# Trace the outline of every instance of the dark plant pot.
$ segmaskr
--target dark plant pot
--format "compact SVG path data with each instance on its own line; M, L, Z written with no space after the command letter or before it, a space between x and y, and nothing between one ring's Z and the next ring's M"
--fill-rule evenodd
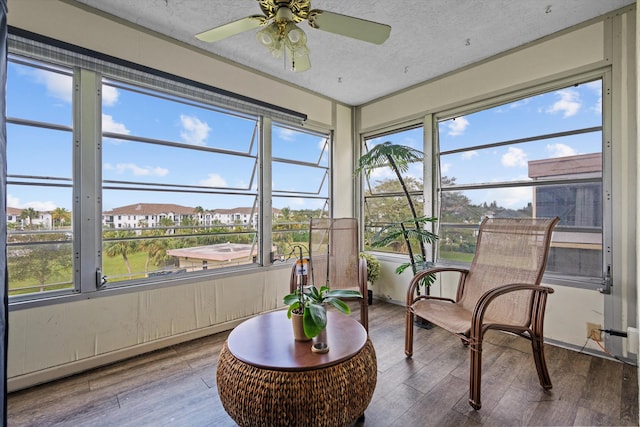
M415 316L414 325L420 328L425 329L429 329L433 328L434 325L430 322L418 316Z
M368 305L372 305L373 301L373 291L369 289L367 290L368 304Z

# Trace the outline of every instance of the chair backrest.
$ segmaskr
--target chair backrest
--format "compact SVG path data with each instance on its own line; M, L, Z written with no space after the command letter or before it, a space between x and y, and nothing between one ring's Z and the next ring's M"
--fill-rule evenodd
M552 231L560 218L547 219L529 218L485 218L480 225L475 254L458 303L471 312L481 295L499 286L510 284L518 284L539 285L546 266ZM491 304L486 316L501 323L525 325L530 321L530 312L532 293L527 291L510 292L501 298L509 299L500 304Z
M358 283L359 250L358 233L358 221L354 218L312 218L310 222L309 252L311 261L310 282L318 288L325 285L333 289L345 289L357 287Z

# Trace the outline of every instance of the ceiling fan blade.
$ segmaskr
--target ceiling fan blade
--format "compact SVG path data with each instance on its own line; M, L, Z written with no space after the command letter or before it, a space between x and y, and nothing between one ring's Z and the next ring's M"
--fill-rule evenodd
M265 24L267 20L265 16L259 15L254 15L252 16L246 17L200 33L194 36L199 39L206 42L215 42L240 33L257 28Z
M389 37L391 29L389 25L374 22L358 18L320 10L311 10L308 19L310 25L314 28L333 33L376 44L382 44Z

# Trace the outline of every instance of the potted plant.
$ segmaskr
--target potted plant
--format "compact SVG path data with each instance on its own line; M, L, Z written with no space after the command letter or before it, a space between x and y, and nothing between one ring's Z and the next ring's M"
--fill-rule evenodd
M359 257L363 258L366 262L367 268L367 280L372 286L380 275L381 269L381 265L379 260L373 255L368 253L362 252ZM368 289L368 304L371 305L372 303L373 293L371 289Z
M438 221L436 217L419 216L402 174L407 171L410 163L423 160L423 153L411 147L399 145L388 141L377 145L360 157L355 173L364 173L368 178L374 169L379 167L388 166L394 173L401 187L411 214L409 218L386 225L378 231L371 242L372 247L383 247L399 240L403 241L408 253L409 260L396 268L395 273L400 274L410 267L414 275L419 271L431 265L426 255L426 244L431 244L438 236L426 229L424 225ZM425 277L422 283L425 287L428 294L431 283L436 279L431 275ZM418 244L418 251L413 247Z
M301 314L304 332L307 338L312 338L316 336L326 327L327 322L326 305L330 304L343 313L349 315L351 311L349 306L339 298L347 298L362 297L360 292L352 290L343 290L339 289L331 290L327 286L323 286L319 289L312 285L297 288L296 292L286 295L283 300L289 307L287 313L288 318L291 318L294 313Z

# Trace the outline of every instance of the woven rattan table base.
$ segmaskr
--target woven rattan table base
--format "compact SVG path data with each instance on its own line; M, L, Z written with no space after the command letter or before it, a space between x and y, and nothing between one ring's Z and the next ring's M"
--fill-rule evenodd
M362 350L352 357L340 363L328 367L304 371L282 371L263 369L245 363L232 356L225 343L219 357L217 371L218 394L227 413L241 426L342 426L351 424L364 414L373 394L377 379L377 363L374 347L369 339Z

